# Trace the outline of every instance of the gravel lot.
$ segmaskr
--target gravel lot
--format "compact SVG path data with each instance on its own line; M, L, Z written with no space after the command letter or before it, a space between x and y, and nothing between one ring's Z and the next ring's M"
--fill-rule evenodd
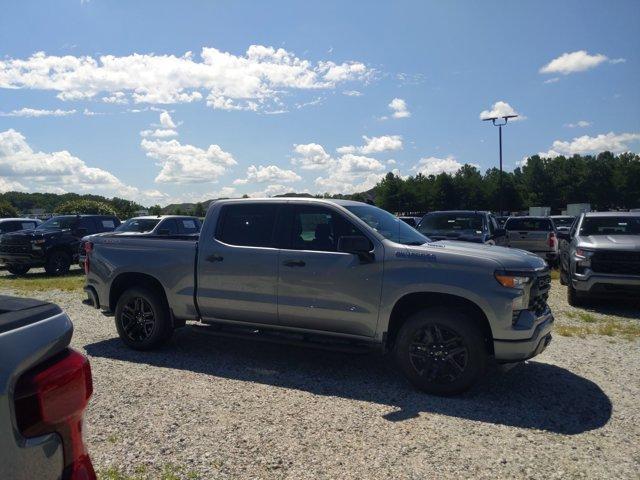
M82 304L82 293L50 291L31 294L60 304L76 323L72 345L90 355L95 389L88 413L86 436L94 463L104 478L158 478L164 471L164 478L415 478L640 478L640 380L640 339L588 334L585 338L556 336L549 349L536 359L507 372L491 371L482 384L463 397L443 399L414 392L388 365L384 357L368 354L359 356L198 335L186 328L176 333L172 342L161 351L140 353L127 349L118 341L112 319ZM597 306L590 314L627 322L640 323L638 305L618 306ZM564 288L554 281L551 303L560 325L580 322L565 301Z

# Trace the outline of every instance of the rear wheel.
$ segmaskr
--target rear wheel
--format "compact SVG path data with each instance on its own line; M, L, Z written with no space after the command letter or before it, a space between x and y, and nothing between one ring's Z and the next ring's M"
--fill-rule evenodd
M7 265L7 270L12 274L18 276L26 274L30 269L30 267L26 265Z
M122 341L130 347L139 350L148 350L158 347L169 339L173 332L168 309L163 297L155 290L143 287L135 287L127 290L121 295L117 303L115 313L115 322L118 333Z
M454 395L469 389L484 373L488 357L482 333L475 321L464 313L438 308L423 310L409 317L401 328L394 346L394 357L400 369L413 386L424 392L439 395Z
M57 276L63 275L69 272L70 267L71 263L71 256L67 252L61 251L53 251L48 257L44 268L47 274Z

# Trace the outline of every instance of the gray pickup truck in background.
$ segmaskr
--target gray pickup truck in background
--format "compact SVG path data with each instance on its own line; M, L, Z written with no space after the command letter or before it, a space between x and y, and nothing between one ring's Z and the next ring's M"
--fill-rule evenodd
M489 358L511 363L536 356L549 345L554 318L546 302L550 286L550 275L544 260L527 252L498 247L450 241L433 242L391 214L374 206L352 201L291 198L220 200L209 208L198 240L187 237L136 237L119 234L95 237L87 249L86 291L93 306L115 313L115 324L121 340L132 348L144 350L159 346L190 318L219 330L247 331L247 335L257 334L315 343L372 347L391 352L401 371L417 389L438 394L455 394L468 388L480 377Z
M509 247L522 249L533 253L545 259L552 267L556 266L558 259L559 243L555 226L553 221L548 217L542 217L525 216L521 217L509 217L505 223L505 229L507 233L507 242Z
M573 225L568 234L560 233L564 240L561 255L561 283L568 286L567 297L569 305L578 306L588 299L605 296L609 298L615 297L640 298L640 212L590 212L583 213Z
M424 235L433 240L452 240L503 246L507 243L505 230L499 226L493 214L485 211L436 211L425 214L416 228Z
M80 353L68 348L74 327L68 316L56 305L37 300L11 297L0 295L0 478L4 480L43 480L72 479L95 480L96 476L83 439L83 414L92 393L92 378L88 360Z

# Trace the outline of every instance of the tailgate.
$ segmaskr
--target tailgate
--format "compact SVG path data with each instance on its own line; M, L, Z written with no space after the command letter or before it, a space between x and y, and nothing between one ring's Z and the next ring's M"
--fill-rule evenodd
M23 479L56 479L61 476L63 467L63 456L61 442L56 433L30 439L27 443L17 432L13 406L13 389L18 378L27 370L61 351L68 346L72 335L73 327L68 317L55 305L37 300L0 296L0 478Z
M529 251L549 251L553 249L548 244L549 231L524 231L510 230L507 232L508 238L508 243L509 247L522 249Z

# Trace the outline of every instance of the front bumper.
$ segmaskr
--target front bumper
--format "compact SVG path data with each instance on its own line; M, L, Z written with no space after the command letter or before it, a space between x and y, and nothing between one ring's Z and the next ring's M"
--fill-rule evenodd
M526 360L535 356L543 352L552 340L551 331L555 320L552 313L549 311L535 328L531 337L526 339L518 340L500 340L494 339L494 347L495 359L499 362L507 363Z
M8 265L18 265L41 266L45 264L46 258L43 252L38 250L34 250L27 253L10 253L0 252L0 263L4 263Z
M573 274L571 280L572 284L576 291L593 294L614 295L617 293L623 295L640 291L640 277L628 275L601 274L590 272L585 275Z

